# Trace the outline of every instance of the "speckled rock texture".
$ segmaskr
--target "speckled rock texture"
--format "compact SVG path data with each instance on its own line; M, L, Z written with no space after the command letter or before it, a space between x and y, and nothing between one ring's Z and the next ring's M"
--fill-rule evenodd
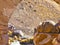
M33 32L34 28L38 26L40 22L42 22L46 20L51 20L55 22L57 22L60 18L60 4L59 4L52 0L22 0L17 6L13 12L9 21L9 23L12 23L17 29L21 29L26 35L32 36L34 31Z
M59 0L55 0L54 2L53 0L0 0L0 27L1 29L0 29L0 34L2 30L3 33L0 35L0 45L6 45L6 43L5 42L6 42L5 38L4 39L2 38L3 40L1 40L1 37L4 37L5 35L3 34L6 31L7 32L7 29L4 29L8 27L7 25L8 25L8 22L13 24L17 29L21 29L26 35L32 36L34 31L33 30L36 27L39 25L39 23L46 20L52 20L56 22L60 19L60 3ZM55 1L57 1L55 2ZM32 30L30 31L30 30ZM5 40L5 41L4 40Z

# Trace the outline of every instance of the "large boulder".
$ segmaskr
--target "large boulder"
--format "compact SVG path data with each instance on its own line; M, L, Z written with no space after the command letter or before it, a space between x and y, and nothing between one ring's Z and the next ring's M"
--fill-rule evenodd
M38 26L40 22L42 22L46 20L51 20L55 22L57 22L60 18L60 5L54 1L52 0L22 0L17 6L13 12L11 17L9 21L9 23L13 24L16 28L22 30L25 34L26 35L30 36L29 37L33 36L34 30L34 28Z

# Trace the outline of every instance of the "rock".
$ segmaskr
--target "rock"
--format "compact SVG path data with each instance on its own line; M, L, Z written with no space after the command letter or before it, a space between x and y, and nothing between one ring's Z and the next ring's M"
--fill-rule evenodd
M13 12L11 17L9 21L9 23L12 23L17 29L21 29L26 35L33 36L34 30L34 28L38 26L40 22L42 22L46 20L51 20L55 22L57 22L60 18L60 5L54 1L52 0L22 0L17 6Z

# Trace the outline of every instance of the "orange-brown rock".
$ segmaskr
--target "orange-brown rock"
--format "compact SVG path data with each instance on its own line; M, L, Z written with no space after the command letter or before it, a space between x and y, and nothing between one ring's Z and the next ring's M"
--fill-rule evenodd
M56 3L60 4L60 0L54 0Z
M53 28L55 27L51 24L46 22L46 23L43 24L42 22L42 25L37 28L36 31L35 35L34 36L34 44L37 45L52 45L52 42L54 38L57 38L58 34L54 33L53 32L57 32L54 30L57 30ZM50 33L48 32L52 32L53 33Z

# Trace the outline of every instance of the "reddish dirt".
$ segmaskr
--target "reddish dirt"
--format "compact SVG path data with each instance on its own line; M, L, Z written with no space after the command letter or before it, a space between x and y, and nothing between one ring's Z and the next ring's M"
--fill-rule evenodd
M7 32L8 28L8 26L7 28L9 18L3 14L3 9L6 8L14 9L14 7L22 0L0 0L0 45L9 45L7 44L8 38Z

